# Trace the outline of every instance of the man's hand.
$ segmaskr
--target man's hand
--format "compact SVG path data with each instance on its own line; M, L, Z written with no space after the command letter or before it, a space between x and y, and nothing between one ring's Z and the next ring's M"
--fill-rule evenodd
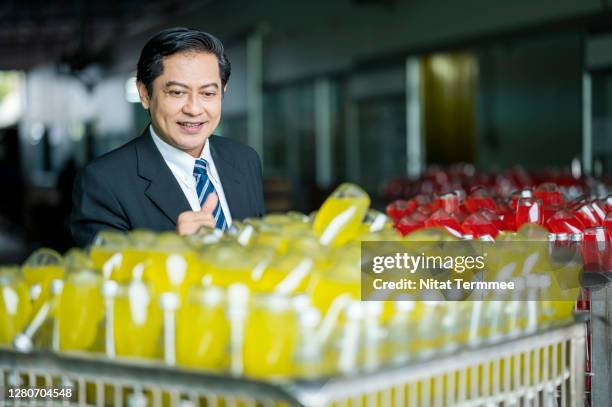
M191 211L186 211L180 214L177 221L177 233L181 235L190 235L196 233L201 227L206 227L214 229L216 225L213 214L219 200L217 194L213 192L207 198L199 212Z

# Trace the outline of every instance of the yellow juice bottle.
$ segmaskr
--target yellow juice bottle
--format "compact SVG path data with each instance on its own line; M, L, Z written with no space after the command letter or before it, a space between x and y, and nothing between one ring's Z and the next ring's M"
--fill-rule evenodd
M393 303L395 310L393 317L388 324L389 336L388 341L384 350L384 359L396 364L403 364L411 358L409 347L414 338L414 334L417 326L414 322L414 317L410 317L415 308L415 301L406 300L402 301L394 301Z
M544 325L558 325L562 323L567 323L573 319L573 315L580 292L580 288L568 288L564 289L560 287L555 279L551 279L551 285L540 295L544 298L541 302L541 308L540 323Z
M268 247L273 249L277 255L282 255L286 253L288 249L289 245L288 240L286 236L281 233L282 229L278 227L267 227L260 230L256 235L254 239L254 243L260 246Z
M554 267L551 272L551 286L549 292L551 314L549 319L551 323L556 324L565 322L571 319L575 308L576 303L580 295L580 278L583 268L583 260L580 251L580 247L574 239L569 243L562 243L551 251L551 262Z
M400 234L394 230L393 223L391 219L387 215L383 213L373 209L369 209L366 213L361 228L362 233L360 235L360 239L363 240L361 236L369 234L377 234L384 231L393 231L395 236L400 236Z
M76 268L94 270L95 268L92 260L86 252L79 248L72 248L64 254L64 261L66 270L71 269L78 269Z
M519 275L526 275L532 273L539 273L549 271L552 269L549 252L548 231L541 226L536 224L526 223L519 228L516 236L518 248L520 252Z
M102 278L100 274L86 269L69 273L59 299L59 306L56 316L59 324L60 350L86 350L91 348L98 334L98 329L103 316L103 301L101 293Z
M152 255L152 250L155 246L156 235L153 231L136 229L130 232L127 237L127 242L121 251L122 257L120 266L112 272L111 279L120 282L127 282L131 280L134 269L137 265L141 264L146 267L151 265L152 261L159 260Z
M412 242L433 242L452 241L456 241L457 238L449 234L445 229L438 227L429 227L425 228L418 229L404 236L402 240Z
M113 327L116 353L119 356L154 358L161 354L161 339L162 317L161 311L158 305L157 299L149 285L137 278L132 281L119 287L119 291L114 303Z
M93 263L93 267L97 270L102 270L103 266L110 257L116 253L119 253L128 243L128 237L126 233L112 230L105 230L98 233L95 238L89 249L89 255Z
M148 251L144 269L144 279L151 283L157 293L168 292L177 292L181 298L185 298L189 286L201 280L202 272L198 259L194 251L190 248L182 237L172 231L158 235L154 246Z
M21 332L27 325L31 316L31 304L28 291L28 287L21 275L19 267L0 267L0 345L9 345L17 333Z
M322 244L337 247L356 237L361 230L362 222L370 204L370 199L367 193L359 187L353 184L346 183L339 186L325 201L317 213L313 225L313 229L319 238Z
M402 237L397 231L392 228L386 227L382 229L374 232L369 230L358 236L358 241L401 241Z
M410 350L415 353L431 354L441 347L444 336L443 334L442 319L444 315L444 307L441 301L417 301L415 304L415 309L413 318L419 321L418 324L415 338L412 342Z
M165 292L175 292L179 294L180 298L184 299L190 286L200 281L203 275L202 269L199 265L199 261L195 253L185 251L182 253L165 253L156 261L151 262L145 269L145 279L151 282L154 288L158 293ZM155 258L154 254L151 258Z
M304 222L292 220L292 221L287 223L282 226L280 231L281 235L285 238L288 244L287 251L290 251L294 248L293 243L298 240L308 236L314 238L318 241L312 229L312 224Z
M313 277L310 290L313 305L324 315L327 313L332 305L337 299L345 294L349 295L351 299L356 300L360 298L361 283L358 278L327 272L317 272Z
M333 263L335 259L332 253L333 249L327 246L324 246L319 243L319 239L315 236L312 230L309 230L293 238L290 242L290 248L288 253L292 255L307 255L313 259L316 269L323 271L328 269Z
M124 248L121 253L122 255L122 260L120 266L112 271L110 278L111 279L121 283L125 283L131 280L134 269L137 265L142 264L143 267L151 267L152 263L155 259L151 257L149 252L143 248L131 245Z
M253 251L246 248L235 242L230 241L211 245L205 250L200 253L200 257L202 272L209 277L210 284L226 288L233 283L243 283L248 286L252 286L252 282L251 275L256 265L256 260L253 255Z
M225 291L218 287L192 287L186 303L179 309L177 323L177 362L184 366L217 370L227 369L229 361L228 350L230 327L225 310L226 306Z
M102 270L102 267L111 256L121 250L119 249L116 250L108 247L90 247L90 257L92 261L94 268L98 270Z
M361 254L361 249L360 242L356 241L352 241L347 244L330 252L330 257L333 259L327 269L317 270L313 275L309 289L311 296L313 305L318 308L322 315L326 314L331 306L340 296L347 295L354 300L359 300L361 295L361 274L360 270Z
M256 291L270 293L274 292L287 295L296 293L305 292L312 277L314 269L314 260L309 256L298 253L287 253L286 255L274 258L264 270L260 278L255 282L254 286Z
M288 213L286 214L270 214L261 219L256 228L257 233L256 237L260 244L271 246L275 248L280 256L284 254L288 248L288 242L306 234L313 228L305 215L296 213Z
M244 356L244 370L247 375L255 377L279 377L291 375L295 368L294 360L298 341L298 322L296 313L292 305L291 298L278 295L263 295L252 299L245 329Z
M33 303L33 312L37 312L43 304L51 298L50 287L51 289L51 282L55 279L62 279L64 275L64 260L60 254L53 250L44 248L37 250L31 254L23 265L22 270L25 281L30 286Z

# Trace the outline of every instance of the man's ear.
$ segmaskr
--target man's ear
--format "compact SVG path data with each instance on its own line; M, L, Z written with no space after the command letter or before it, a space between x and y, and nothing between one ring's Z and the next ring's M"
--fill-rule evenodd
M228 85L227 86L227 82L223 88L223 96L226 94Z
M150 100L148 92L146 87L145 84L140 81L137 81L137 87L141 103L141 104L145 110L148 110L150 105Z

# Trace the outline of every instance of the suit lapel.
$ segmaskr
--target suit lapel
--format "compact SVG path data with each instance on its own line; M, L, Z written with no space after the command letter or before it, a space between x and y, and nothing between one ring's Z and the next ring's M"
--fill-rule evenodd
M210 144L211 155L213 159L223 187L223 191L231 213L233 218L241 218L244 211L244 206L246 203L244 199L244 192L241 179L244 179L244 173L237 168L235 162L235 158L218 140L219 136L211 135L208 140Z
M149 186L145 189L144 193L170 220L174 224L176 224L179 214L185 211L192 210L185 196L176 179L168 167L153 141L147 125L136 146L136 150L138 166L138 175L150 182Z

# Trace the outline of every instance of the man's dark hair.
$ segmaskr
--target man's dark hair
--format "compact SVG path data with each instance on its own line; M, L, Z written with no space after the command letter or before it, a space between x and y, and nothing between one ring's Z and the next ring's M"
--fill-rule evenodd
M219 39L208 33L181 27L177 27L160 31L148 41L142 50L137 66L137 80L143 83L146 87L149 96L152 96L153 88L153 82L163 71L163 58L181 52L201 52L213 54L217 57L222 84L222 88L224 88L230 76L231 70L231 64L225 53L223 45Z

